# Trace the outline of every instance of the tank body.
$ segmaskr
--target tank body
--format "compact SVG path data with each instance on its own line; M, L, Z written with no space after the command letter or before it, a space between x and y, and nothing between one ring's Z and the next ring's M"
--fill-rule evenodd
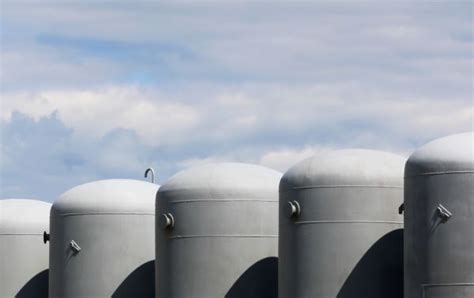
M154 249L154 202L158 185L142 181L117 179L96 181L75 187L61 195L53 204L51 211L50 234L50 267L49 298L93 297L154 297L153 271Z
M39 200L17 199L0 200L0 297L47 297L48 293L48 248L43 242L43 232L49 230L49 215L51 204Z
M307 159L295 165L285 173L280 183L279 236L279 298L297 298L316 297L320 298L371 297L401 297L403 289L403 219L398 210L403 201L403 170L405 159L393 154L369 150L350 149L329 152Z
M156 211L156 258L157 286L156 297L181 298L247 297L277 297L277 286L278 184L281 176L279 172L259 166L236 163L216 163L200 166L182 171L171 178L160 189L157 196ZM173 220L171 225L164 215L172 216Z
M472 132L449 136L435 140L421 147L411 155L407 162L405 170L405 287L405 298L437 298L441 297L460 298L474 297L474 176L474 137Z

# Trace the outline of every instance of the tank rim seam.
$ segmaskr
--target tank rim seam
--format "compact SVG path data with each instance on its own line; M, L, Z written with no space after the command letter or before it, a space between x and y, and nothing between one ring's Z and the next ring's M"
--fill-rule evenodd
M247 235L221 235L218 234L214 235L178 235L167 237L169 239L176 239L197 238L278 238L278 235L262 235L254 234L256 235L251 234Z
M41 236L44 234L40 233L0 233L1 236Z
M287 192L294 190L316 189L323 188L373 188L388 189L386 188L393 189L401 189L405 188L403 186L399 186L387 185L386 186L382 185L316 185L312 186L310 185L308 186L302 186L292 187L289 189L279 191L280 193Z
M421 284L422 287L440 287L457 286L474 286L474 282L466 282L464 283L443 283L425 284Z
M298 225L309 224L316 224L337 223L372 223L391 224L401 224L405 223L402 221L398 221L378 220L315 220L311 221L298 221L293 223Z
M474 173L474 170L461 170L459 171L446 171L432 172L420 173L418 174L405 176L404 179L406 179L423 176L431 176L442 175L461 174L467 174Z
M258 202L273 203L277 203L280 201L276 200L272 200L256 199L195 199L191 200L184 200L168 201L168 204L176 204L185 203L204 202Z
M58 218L76 216L80 216L84 215L89 216L111 215L140 215L151 216L155 216L155 213L149 213L151 212L146 213L136 212L137 213L129 212L91 212L87 213L69 213L59 214L54 216L50 216L50 218Z

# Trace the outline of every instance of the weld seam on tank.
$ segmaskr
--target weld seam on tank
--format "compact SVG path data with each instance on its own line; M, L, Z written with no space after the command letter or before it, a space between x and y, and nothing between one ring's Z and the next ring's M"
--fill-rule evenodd
M174 239L193 238L278 238L278 235L174 235L176 236L171 236L167 238L169 239Z
M387 186L381 185L315 185L313 186L304 186L294 187L290 189L293 190L305 189L324 188L380 188L384 189L387 188L399 189L403 189L403 186L397 186L385 185ZM285 191L281 191L279 192L283 192Z
M456 286L474 286L474 283L470 282L471 283L446 283L428 284L423 284L420 286L425 287L439 287Z
M452 171L436 172L432 172L422 173L414 175L405 176L405 179L413 177L428 176L442 175L459 174L470 174L474 173L474 171L466 170L468 171Z
M40 233L37 233L39 234L33 233L7 233L3 234L0 234L2 236L30 236L38 236L36 235L40 236L44 234Z
M374 220L319 220L317 221L302 221L294 222L294 224L300 224L298 225L307 224L316 224L335 223L371 223L390 224L403 224L403 221L394 221Z
M171 204L189 203L202 202L213 202L211 203L218 202L259 202L270 203L274 203L278 204L279 202L276 200L263 200L243 199L203 199L201 200L178 200L168 203Z
M52 218L59 217L79 216L89 216L112 215L148 215L153 216L156 214L152 213L133 213L129 212L123 213L116 212L106 213L99 213L93 212L91 213L71 213L59 214L52 217Z

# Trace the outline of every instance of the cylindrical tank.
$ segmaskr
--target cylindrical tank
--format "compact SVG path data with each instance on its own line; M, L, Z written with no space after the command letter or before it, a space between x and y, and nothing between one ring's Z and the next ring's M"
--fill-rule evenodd
M48 230L49 224L49 215L51 204L39 200L19 199L6 199L0 201L0 297L47 297L48 293L48 247L43 244L43 231Z
M435 140L421 147L411 155L406 164L405 173L405 294L405 298L470 298L474 297L474 136L472 132L449 136Z
M64 193L53 203L50 221L50 263L49 298L95 297L154 297L154 202L159 185L137 180L113 179L92 182L75 187Z
M277 297L277 291L278 187L281 176L279 172L260 166L237 163L217 163L199 166L182 171L168 180L159 190L156 203L156 275L156 297L179 298L247 297Z
M297 164L285 173L280 184L279 237L279 298L299 298L316 297L320 298L371 297L401 297L403 290L403 235L402 231L403 219L398 210L403 201L403 170L405 159L393 154L370 150L350 149L333 151L312 157Z

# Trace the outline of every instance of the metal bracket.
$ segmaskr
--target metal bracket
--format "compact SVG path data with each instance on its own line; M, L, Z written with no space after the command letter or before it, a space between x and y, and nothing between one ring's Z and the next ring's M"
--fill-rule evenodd
M75 254L79 253L81 251L81 247L73 240L71 240L70 245L71 248L74 253Z
M441 204L439 204L437 208L437 210L439 214L443 221L445 221L449 220L452 216L453 214L445 207Z

